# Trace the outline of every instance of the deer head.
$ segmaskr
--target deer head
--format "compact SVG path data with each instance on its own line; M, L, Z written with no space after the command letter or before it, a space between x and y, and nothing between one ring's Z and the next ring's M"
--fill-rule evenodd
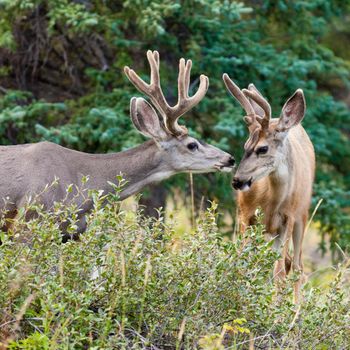
M179 64L178 87L178 103L174 106L170 106L167 102L165 98L160 85L159 62L159 53L156 51L148 51L147 56L151 69L150 80L149 84L143 81L134 71L128 67L124 67L125 74L138 90L150 98L152 105L142 98L131 98L131 118L136 129L145 136L154 140L160 151L164 153L162 159L176 172L184 172L188 171L201 173L215 171L231 171L234 164L234 158L227 153L217 148L197 140L189 136L186 127L178 124L178 119L184 114L200 102L205 95L208 88L209 82L208 78L204 75L200 75L200 83L197 91L191 98L189 95L190 75L192 63L190 59L185 63L185 59L181 58ZM156 110L160 113L161 121L158 116Z
M230 93L234 96L244 109L247 114L244 118L249 130L249 137L244 146L245 151L232 183L233 187L238 190L248 190L254 182L267 176L278 168L281 163L285 162L288 158L289 148L287 140L290 130L301 122L304 116L306 106L303 91L299 89L290 97L284 105L280 117L271 119L271 109L270 105L253 84L249 85L248 89L241 90L229 77L227 74L223 74L223 79L226 86Z

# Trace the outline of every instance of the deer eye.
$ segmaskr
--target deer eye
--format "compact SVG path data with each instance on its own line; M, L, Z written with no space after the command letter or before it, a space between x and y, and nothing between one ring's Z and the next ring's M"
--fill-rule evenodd
M268 146L261 146L263 147L259 147L256 151L257 156L258 155L262 154L266 154L268 150Z
M192 142L188 144L187 147L189 150L194 151L198 149L198 144L196 142Z

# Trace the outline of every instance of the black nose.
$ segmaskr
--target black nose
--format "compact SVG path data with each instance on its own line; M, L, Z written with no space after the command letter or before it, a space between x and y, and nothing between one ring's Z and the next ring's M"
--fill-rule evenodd
M235 162L235 159L233 157L230 157L229 161L228 159L228 165L230 166L234 166Z
M243 186L243 182L238 179L239 178L234 177L232 183L233 188L237 190L238 190Z
M241 189L242 188L246 185L249 187L251 186L252 182L252 178L246 181L243 181L236 177L234 177L232 183L233 188L237 190Z

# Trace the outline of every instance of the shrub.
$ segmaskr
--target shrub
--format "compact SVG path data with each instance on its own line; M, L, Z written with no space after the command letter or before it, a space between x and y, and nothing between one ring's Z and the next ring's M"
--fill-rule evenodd
M8 234L1 233L0 260L0 332L3 346L12 349L209 349L246 349L253 341L258 348L301 348L305 349L346 348L350 346L349 286L345 287L347 266L339 266L336 277L327 289L305 286L304 300L299 307L291 303L293 275L286 283L286 287L282 295L276 296L272 281L272 266L278 255L264 239L263 225L252 226L244 235L231 240L222 238L216 225L217 207L215 203L197 219L197 228L179 237L171 223L165 223L161 211L158 219L143 218L141 211L131 212L123 209L116 195L105 196L93 191L90 195L96 206L89 216L88 228L78 241L72 241L62 244L57 217L70 219L69 230L74 231L76 208L57 205L51 213L45 212L36 204L37 217L28 222L23 219L26 210L33 209L33 203L24 209Z
M322 236L328 236L345 250L350 248L349 221L350 160L350 116L348 102L350 79L350 24L350 0L274 0L256 1L203 0L199 1L129 0L100 1L96 0L0 0L0 144L13 144L38 141L44 139L81 151L97 153L123 150L141 142L141 137L133 127L129 117L130 98L139 95L123 73L123 66L130 65L143 79L149 79L149 66L145 53L148 49L159 50L161 58L161 79L165 98L175 104L178 59L182 56L193 60L191 95L195 90L200 73L210 77L210 86L206 98L186 115L184 122L191 134L234 154L237 161L241 158L248 131L242 119L242 109L227 92L222 81L222 74L226 71L242 88L253 82L272 105L273 116L278 116L285 101L298 88L303 88L307 103L307 114L303 123L315 147L317 158L317 199L324 198L323 204L316 216L322 227ZM196 185L202 196L220 199L222 210L232 211L232 196L227 178L211 174L197 178ZM186 190L184 177L176 176L163 183L169 190L177 187Z

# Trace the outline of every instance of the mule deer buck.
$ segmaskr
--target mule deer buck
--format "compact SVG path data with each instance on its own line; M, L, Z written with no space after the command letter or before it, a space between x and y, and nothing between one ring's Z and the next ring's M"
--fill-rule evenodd
M267 101L251 83L248 89L241 90L225 73L223 79L228 90L239 102L247 114L244 119L249 129L249 137L244 146L244 154L233 180L232 185L238 192L239 219L242 232L249 225L254 224L256 208L260 207L264 214L264 221L267 233L274 237L274 247L281 252L281 259L276 262L274 270L274 275L276 282L283 281L291 268L300 273L300 279L295 283L294 296L296 303L299 297L301 285L304 281L302 257L302 245L304 233L308 218L308 211L310 206L315 167L315 156L313 146L307 134L300 123L303 119L306 107L303 91L299 89L287 101L283 107L281 117L271 119L271 107ZM293 259L289 255L289 244L291 237L293 242Z
M235 163L233 157L224 151L199 141L189 136L186 128L178 124L178 118L199 103L205 95L208 87L208 77L201 75L198 91L190 98L189 93L191 62L180 58L178 81L178 103L172 107L166 101L160 85L159 56L157 51L148 51L147 56L151 70L150 85L143 81L132 69L125 67L124 71L128 78L139 90L147 95L162 117L162 122L153 107L142 98L132 98L130 105L131 118L134 125L139 132L150 139L139 146L119 153L109 154L89 154L71 150L50 142L0 147L0 185L1 211L7 213L7 219L14 218L21 207L25 204L29 197L41 192L47 184L51 184L57 177L60 183L43 192L38 199L48 211L54 203L62 201L67 195L66 189L71 184L78 185L84 175L90 177L85 188L103 190L105 194L114 190L110 183L116 181L116 176L122 173L127 182L121 193L121 200L138 192L148 184L160 181L177 173L186 172L202 173L216 171L230 171ZM92 209L92 203L73 193L67 200L76 204L80 210L79 233L86 229L85 214Z

